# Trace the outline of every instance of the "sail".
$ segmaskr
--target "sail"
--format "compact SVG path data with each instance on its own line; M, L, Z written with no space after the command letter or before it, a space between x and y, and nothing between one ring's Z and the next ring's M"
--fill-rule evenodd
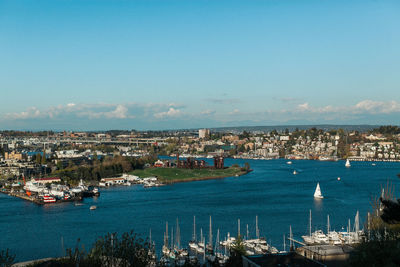
M323 195L322 197L320 186L318 182L317 185L314 195L315 198L323 198Z
M347 158L345 165L346 167L350 167L351 165L349 160Z

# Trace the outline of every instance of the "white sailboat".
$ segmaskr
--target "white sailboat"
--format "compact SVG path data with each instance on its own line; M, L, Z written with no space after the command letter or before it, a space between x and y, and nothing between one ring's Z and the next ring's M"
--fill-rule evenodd
M318 182L317 185L314 195L314 199L315 198L321 199L324 198L321 192L320 186Z
M345 165L345 167L350 167L351 165L349 159L347 159Z

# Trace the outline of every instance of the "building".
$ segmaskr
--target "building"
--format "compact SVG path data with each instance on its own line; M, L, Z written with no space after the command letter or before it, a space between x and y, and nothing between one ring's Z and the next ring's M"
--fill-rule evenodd
M208 139L210 136L210 130L208 129L199 129L199 138L204 139Z
M4 153L4 156L5 160L22 160L23 158L23 154L19 153L15 153L13 150L11 153L7 152Z

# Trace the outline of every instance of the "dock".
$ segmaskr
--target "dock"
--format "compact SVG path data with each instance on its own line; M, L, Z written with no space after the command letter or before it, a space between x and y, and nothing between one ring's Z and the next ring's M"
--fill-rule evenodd
M65 199L57 200L53 203L44 203L42 199L40 199L35 196L29 196L24 193L16 192L2 192L4 193L14 197L17 197L24 200L32 202L38 205L44 205L61 203L66 202L82 201L82 196L76 196L66 200Z

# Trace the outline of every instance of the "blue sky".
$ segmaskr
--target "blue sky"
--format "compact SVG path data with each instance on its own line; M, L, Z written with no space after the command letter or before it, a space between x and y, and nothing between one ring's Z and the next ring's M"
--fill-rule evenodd
M112 129L163 129L255 125L273 125L322 123L345 124L400 124L400 1L291 1L287 0L217 1L190 0L172 1L167 0L121 1L48 1L0 0L0 129L68 129L79 130Z

